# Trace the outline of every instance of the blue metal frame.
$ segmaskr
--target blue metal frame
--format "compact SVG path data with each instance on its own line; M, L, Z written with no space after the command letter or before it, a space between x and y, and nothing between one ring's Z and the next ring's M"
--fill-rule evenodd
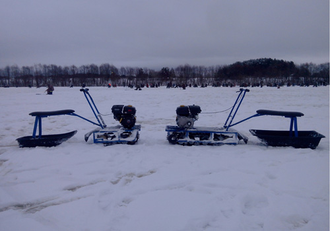
M34 126L32 137L35 138L36 138L36 133L38 125L39 125L39 130L38 137L40 138L42 135L42 127L41 116L36 116Z
M74 115L78 116L75 113L74 114L72 109L71 111L73 112L64 113L52 113L55 111L47 112L42 112L41 114L39 113L36 115L32 113L29 114L33 114L31 115L36 116L34 125L32 134L32 138L41 138L42 136L42 118L49 117L49 116L66 115ZM38 136L37 133L37 129L38 131ZM60 111L56 111L54 112L58 112ZM48 113L50 114L47 114Z
M79 90L83 92L86 99L95 117L98 122L99 123L96 123L83 117L78 115L74 113L72 114L87 121L93 124L101 127L102 129L106 127L106 125L105 123L92 98L88 91L90 90L87 88L83 88Z
M59 113L59 111L54 112L50 112L34 113L33 116L37 116L36 117L34 125L32 137L35 138L41 138L42 134L42 118L50 116L57 115L65 114L78 117L84 120L102 128L102 129L106 128L106 125L93 99L89 93L89 89L88 88L84 88L79 90L83 92L86 99L97 121L97 123L92 121L77 114L72 110L68 111L70 112ZM37 129L39 134L37 135Z
M79 115L75 113L74 113L70 114L70 115L78 117L93 124L97 126L100 126L101 128L105 128L105 126L103 126L99 123L96 123L90 120Z
M246 121L252 118L261 116L263 115L257 114L254 115L249 117L235 123L230 125L227 127L226 128L227 131L229 128L241 123Z
M297 117L295 116L284 116L284 117L292 119L290 121L290 125L289 136L292 137L293 135L293 130L294 132L294 136L297 137L298 137L298 132ZM253 115L242 120L233 124L229 125L226 129L227 130L230 128L228 127L232 127L243 122L255 117L264 116L264 114L260 114L256 113L258 114Z
M246 118L233 124L232 123L243 100L247 91L248 92L250 91L247 89L240 89L240 92L228 116L224 125L224 129L225 127L227 132L229 128L246 121L252 118L266 115L268 114L262 114L256 113L256 114ZM278 114L279 116L283 116L291 119L290 124L289 136L292 137L293 135L293 130L294 132L294 136L297 137L298 137L298 133L297 116L293 115L292 116L288 115Z
M45 117L59 115L69 115L78 117L97 126L101 127L101 129L103 129L107 127L92 97L89 93L89 89L85 88L80 89L80 91L82 91L97 121L98 122L94 122L90 120L75 113L74 114L74 110L69 109L56 111L33 112L29 115L36 116L32 134L32 138L41 138L42 136L42 118ZM136 129L140 130L140 126L135 126L134 129ZM37 132L38 130L38 134L37 136Z
M294 127L295 137L298 137L298 130L297 121L297 117L291 117L290 126L290 131L289 136L292 137L293 125Z
M249 92L249 89L243 89L241 88L239 92L240 92L229 114L224 125L224 129L225 127L227 132L229 128L237 124L239 123L236 123L232 125L232 123L242 102L245 96L246 92ZM229 121L229 123L227 122ZM242 120L241 122L243 122ZM227 124L228 123L228 126Z

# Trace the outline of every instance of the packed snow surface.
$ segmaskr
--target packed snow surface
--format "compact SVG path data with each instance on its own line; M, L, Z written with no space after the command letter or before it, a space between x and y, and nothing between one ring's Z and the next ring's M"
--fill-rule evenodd
M314 130L326 136L316 149L295 149L291 147L268 147L249 133L249 129L285 130L289 128L289 119L277 116L263 116L246 121L234 127L249 138L247 145L241 141L235 146L190 146L170 145L166 139L165 125L175 125L175 109L180 105L198 104L203 110L194 126L222 127L229 112L216 113L232 107L240 88L189 88L185 89L145 88L140 91L128 88L90 87L90 92L108 127L117 124L111 113L111 106L115 104L134 105L137 110L137 124L141 124L140 139L136 145L114 145L105 147L101 144L94 144L91 139L86 143L83 135L97 127L77 117L65 115L43 118L43 134L54 134L77 130L77 134L69 140L56 147L19 148L15 139L32 134L34 119L29 112L74 109L76 113L89 119L95 120L85 98L78 88L55 87L54 95L45 95L43 88L0 88L1 103L0 138L0 231L22 230L63 231L178 231L224 230L228 231L251 230L329 230L329 87L314 87L250 88L235 119L237 121L253 115L259 109L298 111L305 114L298 119L298 129L303 130Z

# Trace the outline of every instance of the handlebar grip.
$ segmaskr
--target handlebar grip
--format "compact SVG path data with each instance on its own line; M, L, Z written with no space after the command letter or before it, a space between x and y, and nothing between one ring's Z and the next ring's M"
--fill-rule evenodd
M244 91L249 92L251 90L248 89L240 88L240 90L236 92L240 92Z

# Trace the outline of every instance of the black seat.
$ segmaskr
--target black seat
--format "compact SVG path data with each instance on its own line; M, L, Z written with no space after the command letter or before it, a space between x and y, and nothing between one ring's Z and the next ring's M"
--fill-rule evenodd
M304 115L303 113L299 112L283 111L264 110L257 110L257 113L260 115L269 115L276 116L293 117L300 117Z
M65 109L65 110L49 111L42 111L36 112L32 112L28 115L34 116L38 116L45 117L47 116L62 115L74 113L74 110L70 109Z

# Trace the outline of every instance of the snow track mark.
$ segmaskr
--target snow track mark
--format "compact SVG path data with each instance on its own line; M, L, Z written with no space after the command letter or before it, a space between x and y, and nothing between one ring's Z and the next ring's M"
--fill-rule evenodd
M93 185L103 182L105 182L105 180L100 180L98 181L93 181L89 183L80 185L70 186L65 187L64 190L71 191L73 192L84 187L92 186Z
M10 205L0 208L0 212L3 212L11 209L14 210L21 210L25 213L35 213L49 207L68 203L82 199L83 199L89 196L84 196L82 197L78 197L60 200L59 201L55 201L59 198L50 199L41 201L23 203L19 203L11 205Z
M154 174L157 171L153 170L149 170L148 172L142 173L129 173L122 175L118 177L114 180L111 180L110 182L115 185L122 181L124 184L125 185L133 181L134 178L140 178Z
M289 223L289 229L291 230L300 228L308 224L309 220L309 219L306 218L299 215L292 215L285 218L285 221L288 225Z

